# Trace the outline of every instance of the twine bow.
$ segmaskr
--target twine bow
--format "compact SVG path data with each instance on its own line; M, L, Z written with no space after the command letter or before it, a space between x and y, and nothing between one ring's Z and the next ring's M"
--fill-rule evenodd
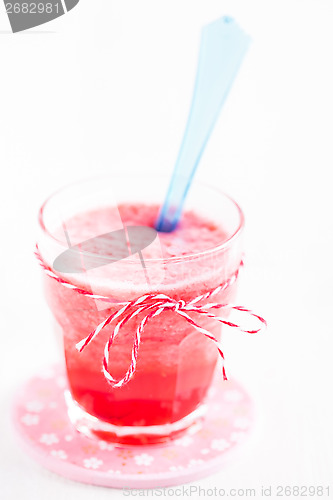
M221 345L214 335L194 321L188 313L195 313L200 314L207 318L211 318L229 327L251 334L257 333L267 326L265 319L245 307L228 304L223 304L211 302L202 304L202 302L222 292L236 281L243 263L242 261L238 270L227 280L213 290L199 296L187 302L183 300L176 300L164 294L158 293L146 294L132 301L121 303L121 308L109 316L102 322L87 337L76 344L77 351L82 352L108 324L117 322L105 345L103 362L102 367L105 378L112 387L116 388L125 385L133 377L137 363L141 337L148 322L167 310L172 311L182 317L199 332L214 342L222 359L222 371L224 380L227 380L224 364L224 356ZM111 375L108 366L110 349L121 328L140 313L145 313L136 329L131 356L131 363L124 377L118 381ZM246 329L213 313L213 309L228 309L246 313L260 322L259 327L252 330ZM37 258L47 275L64 286L91 298L112 301L109 297L90 293L68 282L56 274L43 262L37 246L35 254Z

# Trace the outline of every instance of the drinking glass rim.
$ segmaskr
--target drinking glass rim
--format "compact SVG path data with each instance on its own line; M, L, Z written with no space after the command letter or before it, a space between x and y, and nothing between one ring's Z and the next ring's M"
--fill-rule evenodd
M232 245L235 240L241 235L244 229L245 221L244 213L238 203L230 196L214 186L202 181L194 180L193 183L209 189L221 196L229 200L237 210L239 217L239 222L236 228L228 238L218 245L199 252L178 256L155 258L145 258L145 263L178 262L182 262L208 256L225 250ZM38 212L38 222L44 234L55 242L63 247L68 249L64 242L59 240L49 231L44 222L43 216L47 204L59 194L72 186L77 186L81 184L104 179L119 179L126 176L114 174L101 174L103 175L91 176L66 184L49 195L41 206ZM158 178L168 178L168 176L161 174L158 175L149 173L148 175ZM137 264L137 260L131 259L132 255L126 258L126 262L131 262ZM84 252L86 256L95 256L104 257L99 254ZM139 177L137 174L131 174L131 177ZM143 174L140 174L141 179Z

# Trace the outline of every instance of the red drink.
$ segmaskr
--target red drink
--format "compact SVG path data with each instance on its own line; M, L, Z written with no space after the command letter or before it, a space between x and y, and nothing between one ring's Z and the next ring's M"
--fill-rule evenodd
M159 233L158 242L143 250L145 270L138 256L118 261L96 269L84 277L80 274L62 275L65 279L89 292L115 298L111 304L104 303L67 288L53 279L45 276L46 295L49 305L63 334L67 372L70 390L77 409L87 416L96 417L102 424L89 432L117 441L131 443L160 441L175 434L188 426L189 416L200 407L210 385L218 357L216 345L196 330L182 317L175 312L167 310L155 317L145 326L140 345L136 369L132 378L122 387L111 387L102 371L104 347L115 325L107 325L81 353L77 351L76 344L88 335L104 320L121 307L118 303L133 300L148 292L167 294L171 299L189 301L212 290L232 276L239 266L240 254L234 255L229 247L220 250L230 237L229 230L195 211L186 211L178 227L173 233ZM90 238L93 230L95 236L106 233L116 226L119 215L124 226L137 225L154 227L158 213L158 205L126 203L118 206L119 214L112 206L81 212L66 220L64 227L73 244ZM117 381L124 376L131 362L131 353L135 332L142 318L142 312L122 327L112 346L108 368ZM191 318L220 339L221 325L217 321L195 313L189 313ZM214 296L214 302L226 304L233 301L236 283ZM93 250L94 254L111 257L115 247L98 240L98 244Z

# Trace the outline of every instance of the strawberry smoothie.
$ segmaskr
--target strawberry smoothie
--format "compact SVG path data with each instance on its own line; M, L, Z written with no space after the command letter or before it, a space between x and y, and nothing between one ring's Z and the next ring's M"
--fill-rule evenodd
M106 423L113 425L109 428L157 426L175 423L188 416L202 404L211 382L219 353L214 343L197 331L183 318L173 311L165 311L147 324L142 335L135 374L123 387L112 388L102 373L103 350L115 324L108 325L80 354L75 346L111 314L122 306L117 303L134 299L146 293L163 293L174 299L188 301L215 288L229 278L239 268L240 256L232 258L230 248L220 249L233 235L220 225L194 211L187 211L183 215L178 227L171 233L159 233L156 241L142 251L146 269L142 265L138 255L129 257L91 271L85 276L79 273L63 274L63 278L90 292L110 296L114 302L107 303L87 297L63 286L49 277L44 278L47 301L62 332L69 385L72 397L80 409ZM91 237L92 232L96 235L104 234L116 225L115 212L125 226L136 225L153 227L157 219L159 205L139 203L135 204L125 203L118 207L118 212L111 206L88 210L66 220L65 225L72 242L79 242ZM134 334L143 316L139 314L121 329L110 351L109 369L115 379L121 379L130 365ZM127 443L156 442L165 438L141 434L139 441L135 436L119 437L116 430L110 433L95 432L104 438ZM220 339L221 324L198 313L190 313L191 318ZM236 289L236 283L214 297L214 302L228 303L233 301ZM98 239L98 243L93 250L94 254L112 257L115 247Z

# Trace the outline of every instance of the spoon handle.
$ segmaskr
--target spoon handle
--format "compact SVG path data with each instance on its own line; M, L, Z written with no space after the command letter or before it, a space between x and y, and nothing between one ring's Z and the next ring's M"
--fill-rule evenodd
M198 66L193 98L190 112L185 132L165 201L160 213L156 227L157 231L169 232L176 228L181 215L186 196L194 176L196 169L224 102L232 85L250 42L250 38L242 30L232 18L224 17L204 27L202 33Z

